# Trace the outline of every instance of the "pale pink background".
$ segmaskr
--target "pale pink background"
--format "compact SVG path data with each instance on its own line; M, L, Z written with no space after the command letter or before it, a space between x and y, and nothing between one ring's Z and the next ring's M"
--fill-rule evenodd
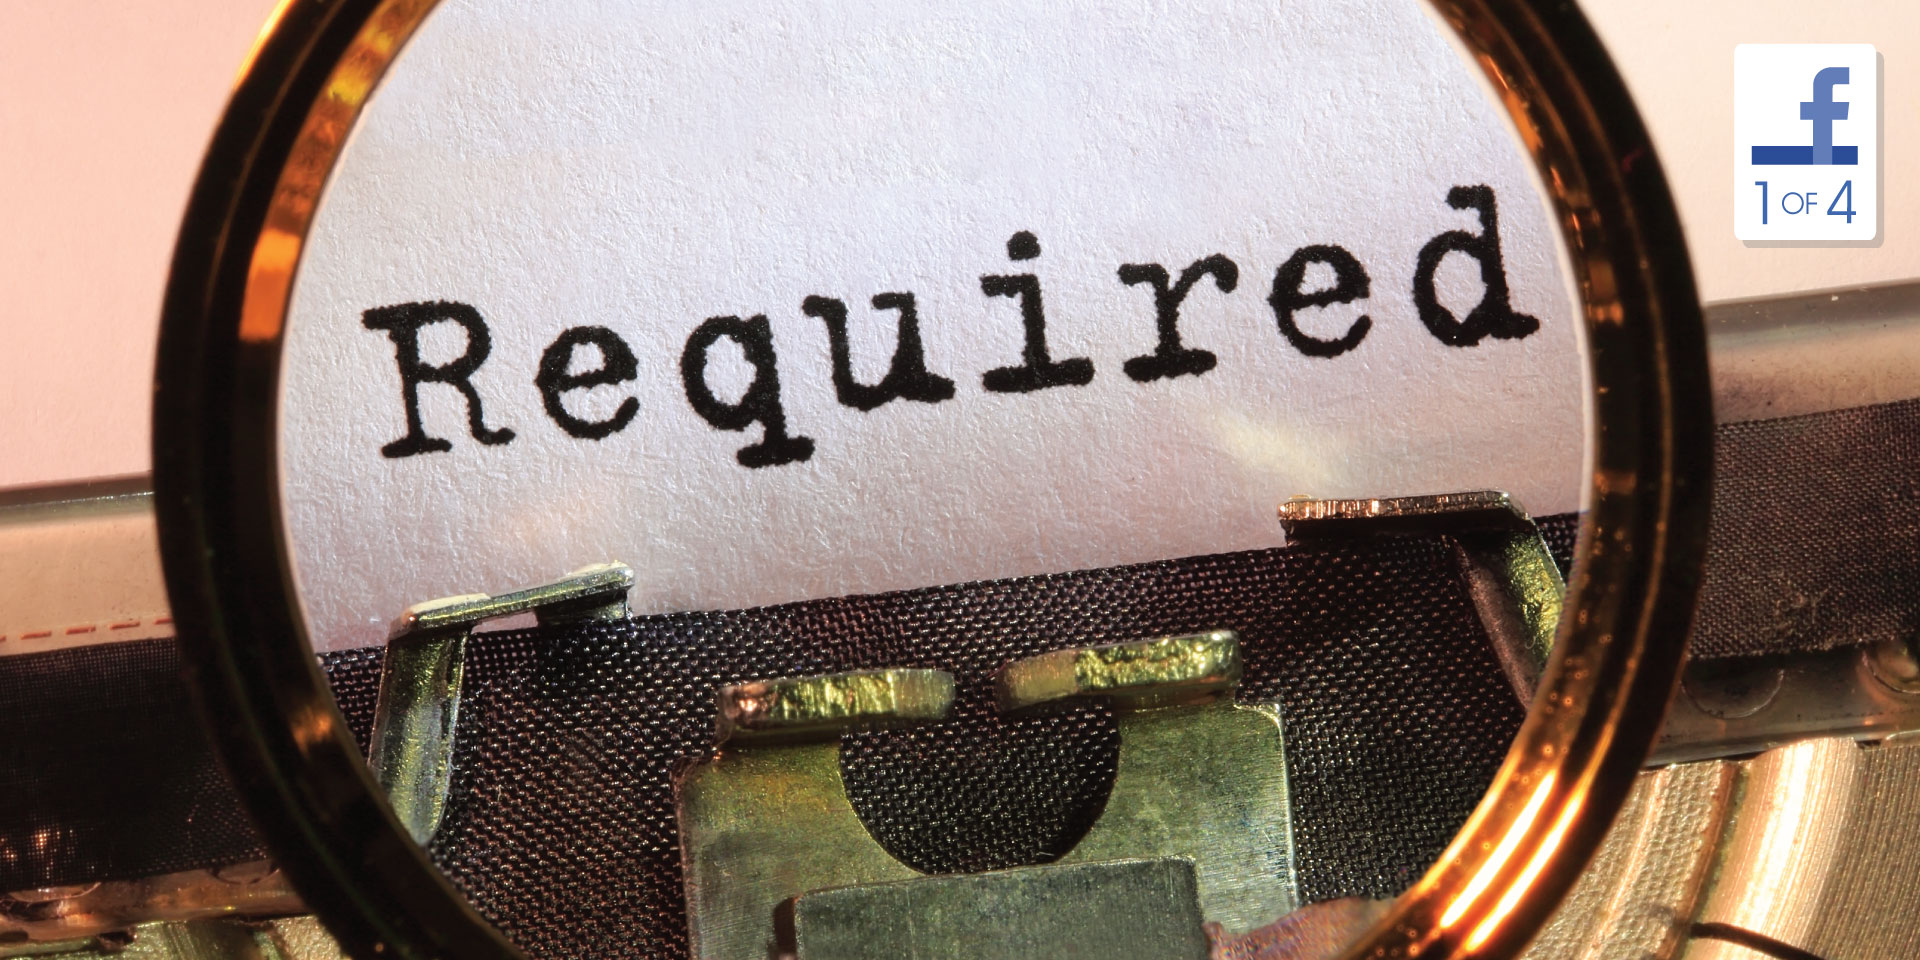
M149 463L148 418L158 309L179 218L203 151L238 67L274 4L263 0L0 0L0 486L146 471Z
M177 222L198 162L235 72L272 5L264 0L0 0L0 487L146 470L149 398L157 310ZM1669 0L1596 0L1587 6L1641 103L1678 195L1705 298L1716 300L1920 277L1920 187L1913 172L1920 169L1920 5L1903 0L1673 2ZM1757 249L1743 246L1732 234L1731 48L1740 42L1871 42L1884 58L1883 240L1877 248Z

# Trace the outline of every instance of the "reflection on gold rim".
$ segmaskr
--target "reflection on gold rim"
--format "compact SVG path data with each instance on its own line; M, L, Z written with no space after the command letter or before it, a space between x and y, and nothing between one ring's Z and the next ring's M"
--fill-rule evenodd
M318 99L311 105L293 150L281 173L260 234L254 244L242 309L239 337L249 343L277 343L282 333L294 272L323 188L352 127L373 90L396 55L439 0L385 0L361 28L350 47L334 67ZM285 6L275 11L276 22Z
M1582 155L1568 123L1589 131L1607 126L1572 112L1598 110L1572 67L1554 61L1542 73L1540 39L1567 27L1567 15L1542 13L1523 0L1432 0L1491 79L1556 206L1585 309L1595 384L1629 383L1640 396L1609 396L1604 388L1594 400L1601 438L1581 553L1557 647L1523 727L1482 803L1434 867L1397 901L1391 913L1350 948L1346 957L1513 957L1530 941L1590 857L1623 800L1666 703L1683 649L1678 635L1657 635L1687 598L1656 593L1677 578L1658 565L1671 556L1687 556L1698 533L1682 509L1704 509L1704 502L1675 503L1673 490L1702 479L1665 435L1620 454L1631 443L1607 434L1610 425L1708 418L1706 407L1676 414L1675 376L1695 360L1658 353L1661 370L1607 370L1601 331L1651 323L1656 332L1635 334L1663 343L1659 331L1697 320L1697 315L1662 315L1691 284L1642 277L1629 283L1635 302L1623 302L1621 252L1646 248L1631 215L1603 224L1587 172L1608 159ZM277 181L260 233L253 238L238 326L239 338L278 355L294 273L325 182L373 88L438 0L384 0L366 20L313 103ZM1623 94L1608 93L1607 109L1632 111ZM1593 584L1627 583L1632 588L1620 594ZM1630 503L1635 496L1660 498L1651 505ZM1621 182L1607 182L1598 189L1626 191ZM415 945L391 944L405 955ZM1674 516L1688 521L1669 531Z
M277 0L276 4L257 33L254 40L236 72L236 84L252 72L255 64L267 42L278 30L289 9L298 0Z
M1682 631L1646 616L1627 620L1621 600L1594 586L1612 579L1604 568L1659 564L1677 545L1683 555L1699 534L1689 525L1665 523L1678 511L1672 488L1691 479L1680 472L1672 434L1651 438L1653 455L1609 457L1606 433L1624 401L1601 386L1594 402L1602 436L1581 536L1580 558L1553 657L1525 723L1482 803L1426 876L1399 898L1389 916L1349 949L1344 957L1511 957L1526 947L1589 860L1624 799L1625 783L1646 751L1673 689L1674 669L1685 651ZM1697 303L1662 303L1650 277L1637 277L1643 301L1623 301L1620 251L1648 241L1628 199L1607 223L1595 202L1597 190L1627 191L1627 174L1636 159L1658 174L1656 161L1591 135L1607 125L1589 113L1607 108L1545 44L1544 18L1577 19L1521 0L1433 0L1491 80L1536 162L1557 211L1583 301L1595 384L1607 383L1607 337L1633 323L1662 328L1698 322ZM1694 411L1673 391L1675 371L1689 358L1660 356L1670 368L1639 373L1658 393L1630 403L1680 405L1680 423L1710 416L1703 398ZM1624 542L1637 508L1641 524L1652 514L1651 541L1638 556ZM1611 109L1632 112L1622 93L1602 90L1598 96L1618 96ZM1652 602L1690 606L1690 597L1654 598ZM1598 186L1587 179L1596 170L1613 180ZM1653 472L1664 482L1640 485ZM1570 127L1590 133L1583 144ZM1635 498L1657 497L1651 508Z

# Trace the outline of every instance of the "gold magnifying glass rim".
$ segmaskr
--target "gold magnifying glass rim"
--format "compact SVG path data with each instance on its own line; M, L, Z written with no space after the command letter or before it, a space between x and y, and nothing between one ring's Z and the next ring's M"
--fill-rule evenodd
M164 564L189 675L221 753L283 870L345 947L358 957L520 958L521 954L458 893L392 815L342 719L298 616L277 491L278 380L289 290L322 189L368 96L438 0L284 0L248 58L195 187L176 250L164 307L155 403L155 484ZM1643 763L1675 688L1705 550L1712 437L1704 332L1692 272L1666 181L1632 102L1588 23L1568 0L1430 0L1485 72L1536 163L1559 220L1584 308L1595 434L1593 472L1559 641L1527 718L1487 795L1438 862L1345 957L1512 957L1523 949L1587 865Z

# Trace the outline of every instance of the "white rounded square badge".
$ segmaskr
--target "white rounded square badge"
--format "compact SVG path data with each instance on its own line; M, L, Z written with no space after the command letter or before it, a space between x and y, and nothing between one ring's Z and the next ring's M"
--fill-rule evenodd
M1879 235L1879 84L1877 52L1872 44L1742 44L1735 47L1735 231L1739 240L1807 244L1872 241Z

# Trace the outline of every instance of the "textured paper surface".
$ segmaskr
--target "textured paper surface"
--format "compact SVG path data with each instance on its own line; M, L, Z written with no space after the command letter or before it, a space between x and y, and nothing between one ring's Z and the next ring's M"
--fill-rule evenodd
M317 648L374 644L405 605L449 593L507 590L608 558L634 565L639 611L733 607L1277 545L1273 506L1288 495L1365 496L1501 487L1543 514L1578 506L1584 423L1575 312L1554 231L1523 153L1480 83L1419 4L1328 0L1282 4L1016 3L491 4L450 0L423 26L373 98L325 195L295 286L285 361L283 475L287 534ZM761 434L716 431L690 407L679 368L684 343L706 317L762 314L770 322L789 432L815 440L809 461L748 470L733 455ZM1445 230L1480 231L1474 214L1447 206L1449 187L1481 184L1494 189L1512 307L1541 321L1532 336L1449 347L1422 326L1411 291L1419 250ZM392 340L361 325L364 310L431 299L471 303L491 329L491 356L473 377L488 427L516 432L503 446L476 443L453 387L421 386L423 425L454 449L391 460L380 449L407 432ZM800 310L810 294L847 303L856 379L879 381L895 349L894 315L867 306L875 293L915 293L929 370L956 383L952 400L856 410L835 400L825 324ZM639 410L627 428L597 441L571 438L546 414L534 383L542 351L567 327L611 328L638 357L635 380L566 395L576 416L604 419L631 396ZM1268 300L1278 266L1306 244L1339 244L1365 266L1370 297L1298 315L1307 333L1336 338L1364 312L1373 326L1357 347L1335 358L1305 357L1281 335ZM1210 373L1139 383L1121 367L1156 344L1153 295L1116 279L1120 264L1156 262L1174 272L1215 253L1239 265L1239 288L1224 294L1202 279L1181 309L1182 340L1219 358ZM982 373L1021 360L1019 304L981 293L982 274L1036 274L1053 358L1089 357L1092 382L1017 395L983 390ZM1441 300L1462 315L1481 297L1475 261L1454 254L1438 270ZM737 350L722 342L708 376L729 400L748 380ZM444 363L463 349L458 327L441 323L423 336L423 358ZM1033 231L1042 255L1010 263L1007 238Z

